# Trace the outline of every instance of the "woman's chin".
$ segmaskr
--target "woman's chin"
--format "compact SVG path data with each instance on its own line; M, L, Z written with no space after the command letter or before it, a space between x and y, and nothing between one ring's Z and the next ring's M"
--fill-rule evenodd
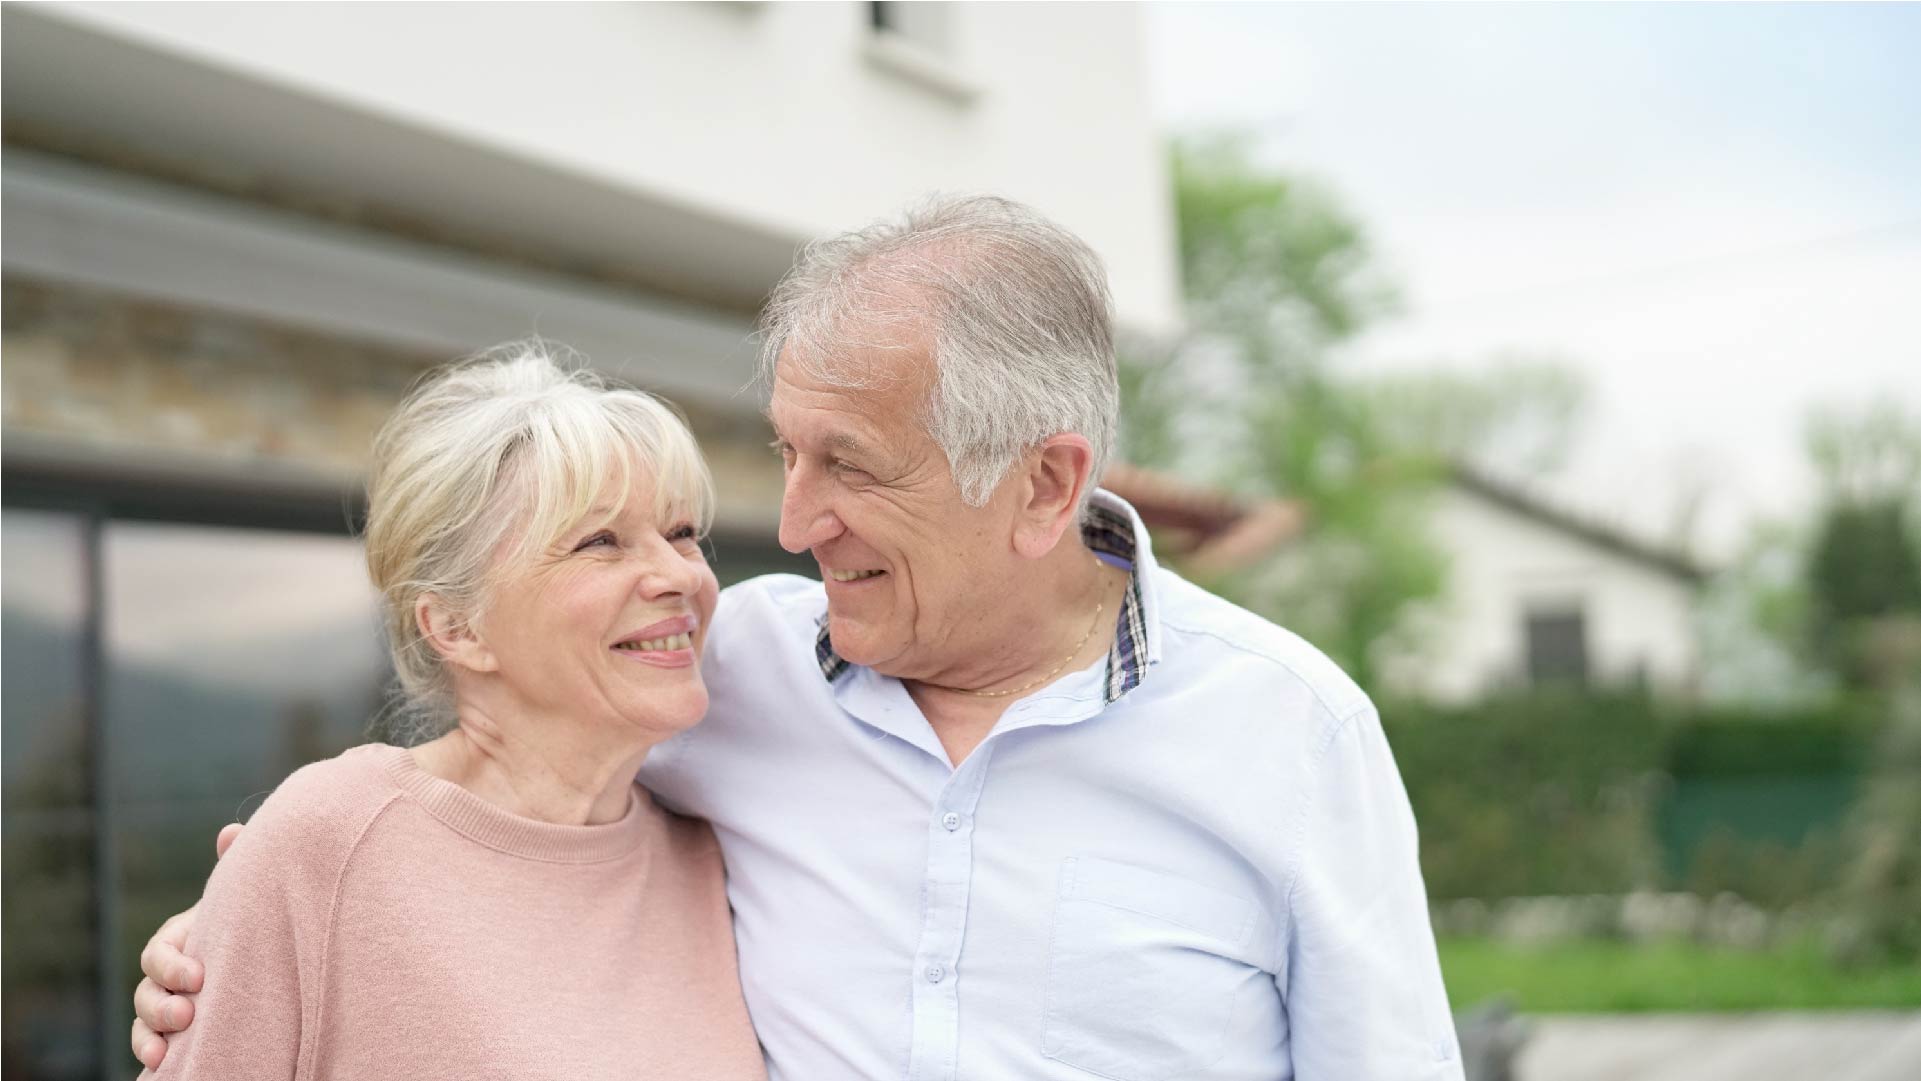
M705 685L695 678L688 686L665 691L653 697L649 704L654 726L673 732L679 732L691 728L703 719L708 709L709 698Z

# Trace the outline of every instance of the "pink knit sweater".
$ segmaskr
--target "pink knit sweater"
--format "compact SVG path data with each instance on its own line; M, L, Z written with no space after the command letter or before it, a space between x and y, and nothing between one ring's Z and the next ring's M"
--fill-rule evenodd
M742 1000L718 848L707 825L660 811L640 788L623 820L603 826L561 826L518 817L420 769L404 749L372 744L299 770L263 806L211 877L187 948L208 970L191 1029L172 1041L158 1078L526 1079L759 1079L765 1072Z

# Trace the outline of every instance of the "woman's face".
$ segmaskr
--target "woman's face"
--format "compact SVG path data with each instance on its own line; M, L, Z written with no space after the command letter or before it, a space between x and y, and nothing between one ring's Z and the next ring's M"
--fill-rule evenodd
M586 723L614 722L666 735L687 728L704 716L708 699L699 668L700 650L717 601L718 583L704 556L695 521L656 521L650 476L641 475L623 501L608 497L582 524L566 531L558 542L501 580L476 628L494 661L499 679L521 705L538 715L575 718ZM617 504L622 508L610 518L607 511Z

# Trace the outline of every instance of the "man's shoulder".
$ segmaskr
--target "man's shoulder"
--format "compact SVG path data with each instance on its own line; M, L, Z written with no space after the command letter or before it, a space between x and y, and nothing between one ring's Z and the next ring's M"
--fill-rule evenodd
M811 643L827 603L821 582L792 574L769 574L747 579L721 591L719 603L708 634L703 665L710 669L741 663L762 667L769 649L798 648Z
M722 590L714 622L715 629L725 629L725 624L745 619L751 626L760 626L769 617L816 621L826 606L825 589L820 581L790 573L774 573L746 579Z
M1164 651L1173 648L1209 651L1246 660L1256 682L1271 681L1275 689L1290 685L1311 696L1326 712L1329 719L1339 721L1371 706L1365 691L1325 653L1290 630L1206 590L1163 568L1156 577ZM1199 669L1194 678L1205 678L1204 673L1217 669L1211 665Z

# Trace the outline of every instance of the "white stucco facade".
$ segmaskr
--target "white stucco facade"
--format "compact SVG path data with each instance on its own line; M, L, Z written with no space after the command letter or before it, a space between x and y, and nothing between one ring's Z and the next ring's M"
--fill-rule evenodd
M931 191L991 191L1034 204L1088 240L1108 262L1121 321L1152 330L1177 318L1174 242L1164 164L1149 115L1139 10L1130 4L941 4L942 42L928 49L870 26L869 4L826 3L390 4L59 4L7 11L7 121L123 147L136 155L194 160L265 185L369 200L395 214L685 286L689 293L751 304L804 239L860 224Z
M1698 661L1694 608L1696 584L1689 576L1463 486L1450 485L1435 499L1430 520L1435 541L1450 561L1446 595L1418 616L1420 650L1391 660L1387 675L1398 688L1442 701L1467 701L1489 689L1526 684L1529 680L1529 615L1579 620L1587 681L1600 686L1644 682L1660 693L1687 694L1694 685Z
M578 348L599 365L710 417L702 437L722 483L723 519L748 532L771 534L780 483L758 428L752 326L760 302L808 239L862 225L932 192L992 192L1030 203L1087 239L1108 265L1119 323L1140 331L1170 330L1180 317L1171 191L1149 108L1140 10L1126 4L943 4L892 10L902 25L883 31L869 3L54 3L4 6L5 271L15 297L32 288L40 311L70 294L93 306L148 305L201 326L183 349L227 335L230 318L430 363L531 334ZM158 468L193 481L309 473L335 488L358 483L353 468L287 450L301 440L190 434L252 412L212 379L182 377L198 390L178 407L202 419L154 433L126 421L159 408L134 399L74 409L75 373L117 363L99 342L56 341L30 326L7 337L10 354L36 360L35 379L8 379L7 448L17 459L113 476ZM287 362L285 379L319 385L349 378ZM165 362L183 370L200 362L186 353ZM331 440L358 446L357 429Z

